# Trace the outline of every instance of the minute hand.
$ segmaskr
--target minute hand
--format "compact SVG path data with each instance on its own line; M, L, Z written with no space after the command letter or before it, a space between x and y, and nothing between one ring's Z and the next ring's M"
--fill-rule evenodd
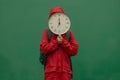
M60 17L59 19L59 26L60 24Z
M58 21L59 21L57 28L58 27L60 26L60 17Z

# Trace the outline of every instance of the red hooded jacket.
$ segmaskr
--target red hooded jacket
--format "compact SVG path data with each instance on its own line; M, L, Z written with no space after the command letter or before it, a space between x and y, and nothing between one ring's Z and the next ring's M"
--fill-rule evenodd
M63 39L61 44L58 44L57 35L53 33L52 34L50 41L48 38L48 30L46 29L43 34L42 41L40 43L40 49L44 55L48 55L45 66L45 73L55 71L63 72L67 72L72 74L70 62L70 56L73 56L77 54L78 50L78 44L74 37L73 33L70 31L69 30L70 39L68 40L65 34L62 35ZM51 14L58 12L60 12L64 13L63 9L61 7L57 7L53 9L51 9L50 14L51 17Z

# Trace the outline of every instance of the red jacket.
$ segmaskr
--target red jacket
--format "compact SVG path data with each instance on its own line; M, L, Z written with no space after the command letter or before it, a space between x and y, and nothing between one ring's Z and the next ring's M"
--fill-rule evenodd
M70 39L68 42L67 38L65 34L62 35L63 39L62 43L60 44L58 44L57 37L57 35L52 33L51 39L49 41L48 38L48 31L47 29L45 30L44 31L41 43L40 44L40 49L45 56L46 54L49 55L46 62L45 69L45 73L48 72L57 71L61 71L62 73L62 71L70 73L72 73L70 64L70 60L69 57L72 56L76 55L78 50L78 44L75 39L73 33L70 31L69 30Z

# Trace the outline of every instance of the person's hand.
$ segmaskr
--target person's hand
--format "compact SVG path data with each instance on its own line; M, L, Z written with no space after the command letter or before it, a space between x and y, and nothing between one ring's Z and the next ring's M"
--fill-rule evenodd
M63 43L62 42L62 38L63 39L61 35L58 35L57 38L59 44Z

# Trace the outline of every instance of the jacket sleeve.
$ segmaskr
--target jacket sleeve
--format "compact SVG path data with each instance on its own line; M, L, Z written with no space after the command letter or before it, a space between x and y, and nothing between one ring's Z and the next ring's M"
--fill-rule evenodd
M49 40L48 37L48 30L44 30L43 36L42 37L42 41L40 43L40 48L41 52L45 55L48 54L53 51L57 49L58 47L58 43L57 39ZM52 36L51 35L51 37L52 37Z
M70 40L69 41L65 39L63 39L62 44L63 49L64 49L69 56L73 56L77 54L78 50L78 44L74 37L73 33L71 31L69 32L70 36Z

